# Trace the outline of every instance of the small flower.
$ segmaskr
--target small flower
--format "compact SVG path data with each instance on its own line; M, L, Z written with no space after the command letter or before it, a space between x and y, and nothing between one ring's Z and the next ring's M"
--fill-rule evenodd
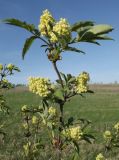
M38 122L38 118L35 116L33 116L32 119L32 124L37 124Z
M114 127L118 132L119 130L119 122L115 124Z
M3 65L1 63L0 65L0 71L4 70L3 69Z
M6 68L11 71L13 71L11 70L15 67L14 66L13 64L8 64Z
M22 126L26 129L28 129L28 123L23 123L23 125Z
M102 153L100 153L96 156L96 160L106 160Z
M50 115L55 116L56 114L56 109L55 108L51 106L50 108L49 106L48 112Z
M21 111L24 112L26 111L28 107L26 106L28 105L24 105L23 107L22 105Z
M108 130L104 132L103 136L105 140L111 140L112 138L112 133Z

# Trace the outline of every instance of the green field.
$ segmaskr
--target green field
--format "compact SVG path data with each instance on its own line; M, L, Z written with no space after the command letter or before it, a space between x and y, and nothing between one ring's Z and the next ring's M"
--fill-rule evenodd
M83 99L81 96L77 96L71 99L71 101L66 103L65 108L65 113L66 117L71 116L73 116L77 118L85 118L92 121L92 128L94 135L98 135L97 140L97 141L101 139L103 131L111 126L112 126L117 122L119 121L119 85L91 85L91 89L92 89L96 92L93 94L87 94ZM38 106L40 103L40 98L34 94L33 94L26 89L28 88L17 88L5 92L4 94L6 98L7 102L10 107L10 114L8 115L1 115L2 117L1 122L5 122L4 127L4 129L7 134L7 135L4 141L0 138L0 143L2 143L2 145L0 145L0 160L4 159L7 160L16 160L12 155L16 154L17 157L18 153L14 153L17 148L19 151L19 146L23 144L19 144L20 139L22 139L23 135L21 127L22 119L20 108L25 104ZM13 146L14 150L12 148Z

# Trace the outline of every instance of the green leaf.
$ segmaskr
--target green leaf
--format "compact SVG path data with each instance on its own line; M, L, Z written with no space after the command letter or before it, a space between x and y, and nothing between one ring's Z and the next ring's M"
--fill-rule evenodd
M88 30L92 28L92 26L88 26L86 27L82 27L77 30L78 36L81 37L84 35L85 35L85 34Z
M64 101L64 94L62 89L57 89L54 94L54 96L60 100Z
M59 84L61 84L61 81L58 79L55 81Z
M88 90L87 93L94 93L94 91L90 90Z
M67 76L68 82L73 76L71 74L67 74Z
M95 138L93 135L88 134L84 134L83 136L84 140L91 144L94 142Z
M115 40L110 37L105 35L99 35L95 38L98 40Z
M47 45L41 45L41 47L47 47Z
M63 81L64 79L67 84L67 78L64 73L60 72L61 77L62 75Z
M20 69L17 67L15 65L13 69L18 72L20 72Z
M68 120L68 126L73 124L74 118L72 117L71 116Z
M100 46L100 43L94 40L87 40L83 42L86 42L98 45Z
M67 82L71 83L76 81L76 79L77 78L73 77Z
M71 28L72 31L78 31L76 30L82 27L93 26L94 24L94 22L90 21L81 21L79 22L78 22L72 25Z
M96 25L92 27L92 28L87 31L90 32L96 35L99 35L108 33L112 31L113 30L112 26L103 24L99 24L101 25Z
M78 53L82 53L85 54L85 52L78 49L77 48L68 46L68 47L65 48L65 51L73 51Z
M36 30L34 25L32 24L28 24L25 22L21 21L17 19L12 18L10 19L6 19L1 22L3 22L7 24L16 26L22 28L27 29L25 30L31 31Z
M78 36L75 41L76 42L84 42L93 43L99 45L101 44L96 41L97 40L111 40L113 39L105 35L104 34L108 33L114 29L109 25L94 25L96 26L84 27L82 28L77 30Z
M76 152L79 154L80 149L79 148L79 144L75 141L73 141L74 147Z
M25 54L26 54L33 42L37 37L35 36L31 36L31 37L26 39L23 49L22 54L22 58L24 59Z

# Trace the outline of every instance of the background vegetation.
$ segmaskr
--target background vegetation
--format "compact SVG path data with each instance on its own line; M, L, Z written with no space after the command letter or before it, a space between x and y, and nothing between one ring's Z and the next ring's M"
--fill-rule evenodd
M100 143L103 138L103 132L108 129L112 128L112 127L119 119L119 107L118 109L119 101L119 87L118 83L113 85L91 85L90 88L96 92L93 94L89 94L85 95L85 97L78 96L74 97L71 101L66 103L65 107L65 111L66 117L73 116L77 118L85 118L91 121L92 123L90 127L93 132L92 134L96 135L96 139L97 143L95 144L90 145L90 148L86 143L87 147L82 151L82 155L87 154L86 159L94 160L95 155L100 152L99 151L102 145ZM9 160L15 160L20 158L20 154L23 149L24 135L22 126L22 122L21 107L25 104L32 105L36 106L40 104L40 97L28 91L27 87L17 87L14 89L9 90L3 93L6 98L7 102L10 107L10 115L8 115L4 116L2 112L0 116L1 117L0 121L4 121L4 129L7 134L6 138L4 139L3 140L1 136L0 143L3 145L0 145L0 159ZM111 156L111 160L117 160L119 157L114 157L111 152L110 158ZM44 135L42 138L46 141L47 139L47 135ZM83 160L83 156L81 159ZM41 159L43 159L42 156Z

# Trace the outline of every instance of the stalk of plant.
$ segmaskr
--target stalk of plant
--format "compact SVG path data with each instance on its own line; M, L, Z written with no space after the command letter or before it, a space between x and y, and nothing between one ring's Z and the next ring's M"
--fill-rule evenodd
M77 22L72 25L70 25L68 21L64 18L60 18L57 22L52 15L48 10L44 10L40 18L40 22L37 29L33 24L29 24L13 18L11 19L7 19L3 20L4 23L22 28L30 32L33 35L27 39L24 45L22 53L22 57L23 59L35 39L40 39L44 44L40 46L45 48L45 52L47 55L47 57L51 62L59 80L56 80L56 84L52 84L49 79L37 77L31 77L29 80L29 87L30 91L39 95L42 99L41 108L38 108L37 113L40 115L42 123L47 126L51 133L52 137L52 148L55 148L57 155L57 159L59 160L63 159L63 151L67 149L67 146L73 147L73 148L79 156L79 141L84 140L91 143L94 137L88 133L86 133L85 129L90 122L86 120L81 120L78 123L73 120L75 119L71 117L67 120L65 119L63 111L65 103L69 101L73 96L77 95L81 95L88 92L92 93L88 87L89 75L87 72L83 72L76 77L69 74L65 75L64 73L61 73L57 67L57 62L62 60L62 52L71 51L84 54L85 52L77 48L71 46L76 43L86 42L95 44L100 45L99 40L113 40L106 35L114 29L110 25L102 24L97 25L91 21L85 21ZM60 113L56 115L56 106L58 103ZM73 36L72 32L76 32L75 36Z

